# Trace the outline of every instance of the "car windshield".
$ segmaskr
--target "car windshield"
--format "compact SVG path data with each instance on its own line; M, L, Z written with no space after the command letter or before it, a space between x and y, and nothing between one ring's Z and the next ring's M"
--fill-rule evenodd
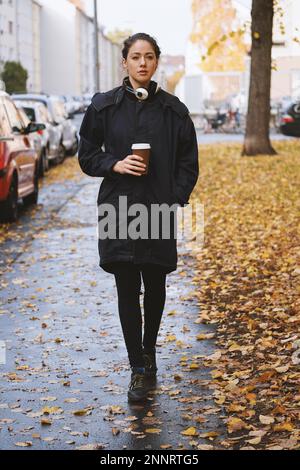
M23 108L19 108L18 110L21 117L23 123L23 127L25 128L30 124L30 120L27 115L24 109Z
M23 107L24 110L26 114L30 121L34 122L36 121L35 110L33 108L27 107Z
M38 108L38 113L37 120L38 120L43 123L48 123L51 121L49 113L46 107L42 104L40 104Z

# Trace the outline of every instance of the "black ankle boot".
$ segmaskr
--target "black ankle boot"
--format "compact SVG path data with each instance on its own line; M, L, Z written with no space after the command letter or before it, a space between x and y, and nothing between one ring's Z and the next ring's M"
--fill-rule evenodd
M156 359L156 355L155 348L150 349L146 349L144 348L143 352L143 356L145 367L145 375L148 377L153 378L151 377L156 377L157 370Z
M132 367L131 381L129 385L128 394L128 400L131 401L138 401L143 400L147 398L148 388L146 382L145 368L138 368Z

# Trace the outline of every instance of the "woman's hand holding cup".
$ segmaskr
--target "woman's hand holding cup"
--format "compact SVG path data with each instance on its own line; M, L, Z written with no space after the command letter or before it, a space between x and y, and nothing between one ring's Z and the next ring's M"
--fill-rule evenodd
M136 176L141 176L144 172L146 168L146 166L143 162L143 158L137 155L131 154L133 155L128 155L125 159L118 161L113 167L113 171L122 174L130 174Z

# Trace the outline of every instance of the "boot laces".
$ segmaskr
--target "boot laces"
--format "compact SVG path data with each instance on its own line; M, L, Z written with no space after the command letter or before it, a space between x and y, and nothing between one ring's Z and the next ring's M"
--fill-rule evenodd
M143 388L144 384L144 375L142 374L135 374L133 377L132 381L131 388Z

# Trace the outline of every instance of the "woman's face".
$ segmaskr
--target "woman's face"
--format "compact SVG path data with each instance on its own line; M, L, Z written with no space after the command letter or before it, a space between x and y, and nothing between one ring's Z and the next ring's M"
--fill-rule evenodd
M123 66L127 69L130 80L133 86L148 86L151 79L157 68L158 62L152 44L145 40L138 40L129 48L127 59L123 59Z

